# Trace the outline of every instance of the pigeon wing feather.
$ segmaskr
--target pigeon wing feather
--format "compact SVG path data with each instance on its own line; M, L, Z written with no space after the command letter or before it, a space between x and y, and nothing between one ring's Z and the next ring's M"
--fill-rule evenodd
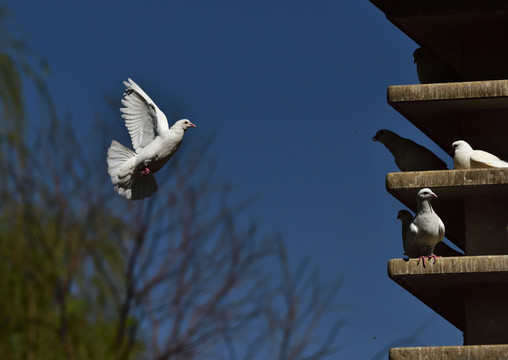
M166 116L164 114L150 98L130 77L127 82L123 82L127 88L122 99L122 103L125 107L120 109L131 138L132 145L137 153L153 141L156 136L169 129Z
M411 170L414 171L437 170L446 170L447 166L445 162L438 157L431 151L425 147L409 139L403 139L407 140L406 144L406 163L411 164Z
M437 242L441 242L444 238L445 232L445 226L441 219L438 216L439 224L438 223L439 231L439 241Z
M508 167L508 163L500 159L496 156L487 152L480 150L474 150L471 154L470 158L471 168L503 168Z
M407 232L406 240L409 247L410 247L414 246L414 243L416 239L416 237L418 233L418 227L412 222L409 226Z

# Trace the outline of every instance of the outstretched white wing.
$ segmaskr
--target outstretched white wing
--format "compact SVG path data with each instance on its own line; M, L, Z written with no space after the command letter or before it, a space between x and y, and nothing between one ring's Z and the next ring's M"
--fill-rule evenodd
M127 82L123 81L127 88L124 93L122 103L125 107L121 108L122 116L125 120L125 124L129 132L134 150L138 152L152 142L157 135L169 129L167 119L164 114L150 98L130 77Z

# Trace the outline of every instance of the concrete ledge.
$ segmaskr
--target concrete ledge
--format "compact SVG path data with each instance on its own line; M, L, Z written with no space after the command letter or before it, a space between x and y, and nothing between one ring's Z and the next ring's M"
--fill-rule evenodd
M389 356L389 360L431 360L435 359L444 360L508 360L508 345L473 345L471 346L451 346L429 347L418 347L396 348L390 349Z
M412 172L404 172L388 173L386 179L386 187L389 192L398 192L406 190L413 192L416 199L416 193L423 187L428 187L441 190L443 197L447 197L497 195L508 194L508 169L470 169L468 170L455 170Z
M389 277L443 317L460 330L465 332L465 298L464 294L468 286L492 284L499 286L508 286L508 255L497 255L493 256L471 256L439 258L436 263L428 262L425 268L421 264L417 265L417 259L406 260L402 259L393 259L388 262L388 273Z
M508 104L508 80L492 80L490 81L460 82L454 83L446 83L415 85L389 86L387 95L389 103L393 105L400 102L404 102L449 101L458 101L461 103L453 105L465 108L492 108L492 106L505 108ZM467 100L479 100L484 100L480 102ZM448 107L453 106L449 103Z
M388 262L388 274L391 279L400 278L411 277L420 275L428 277L435 275L439 275L438 281L441 283L451 282L455 283L493 283L504 282L508 283L508 255L490 255L486 256L467 256L457 257L439 258L434 265L432 261L424 268L421 263L417 266L417 259L411 259L407 261L403 259L393 259Z

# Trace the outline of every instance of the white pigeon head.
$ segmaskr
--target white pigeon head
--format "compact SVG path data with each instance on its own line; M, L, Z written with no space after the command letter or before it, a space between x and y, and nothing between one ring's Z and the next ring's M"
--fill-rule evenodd
M407 210L403 209L398 211L397 219L399 219L404 222L405 221L412 221L413 219L413 215Z
M178 128L180 128L185 131L186 130L191 127L197 127L187 119L181 119L174 123L173 127Z
M449 152L449 153L451 156L455 156L455 153L465 153L473 151L472 147L465 141L461 140L459 140L452 143L452 147Z
M389 143L392 139L400 137L398 135L391 131L386 129L379 129L372 139L374 141L378 141L384 144Z
M431 189L427 188L423 188L418 192L417 197L418 200L429 200L429 201L433 198L437 198L438 196L434 193L433 193Z

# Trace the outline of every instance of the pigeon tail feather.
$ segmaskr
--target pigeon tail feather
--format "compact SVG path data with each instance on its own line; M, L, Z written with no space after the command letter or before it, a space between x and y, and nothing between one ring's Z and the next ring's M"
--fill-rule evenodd
M114 190L119 194L129 199L136 200L148 197L156 191L158 187L155 179L153 175L149 174L142 176L135 175L133 167L128 166L127 162L131 160L136 156L135 152L116 141L113 140L108 151L107 164L108 162L108 172L111 177L111 180L114 186Z
M113 185L117 186L120 182L120 178L119 176L123 166L127 163L126 162L135 157L135 153L130 149L121 144L117 141L113 140L110 147L108 149L107 156L108 172L111 178ZM125 181L124 176L121 176L123 181ZM126 184L122 184L123 187Z

